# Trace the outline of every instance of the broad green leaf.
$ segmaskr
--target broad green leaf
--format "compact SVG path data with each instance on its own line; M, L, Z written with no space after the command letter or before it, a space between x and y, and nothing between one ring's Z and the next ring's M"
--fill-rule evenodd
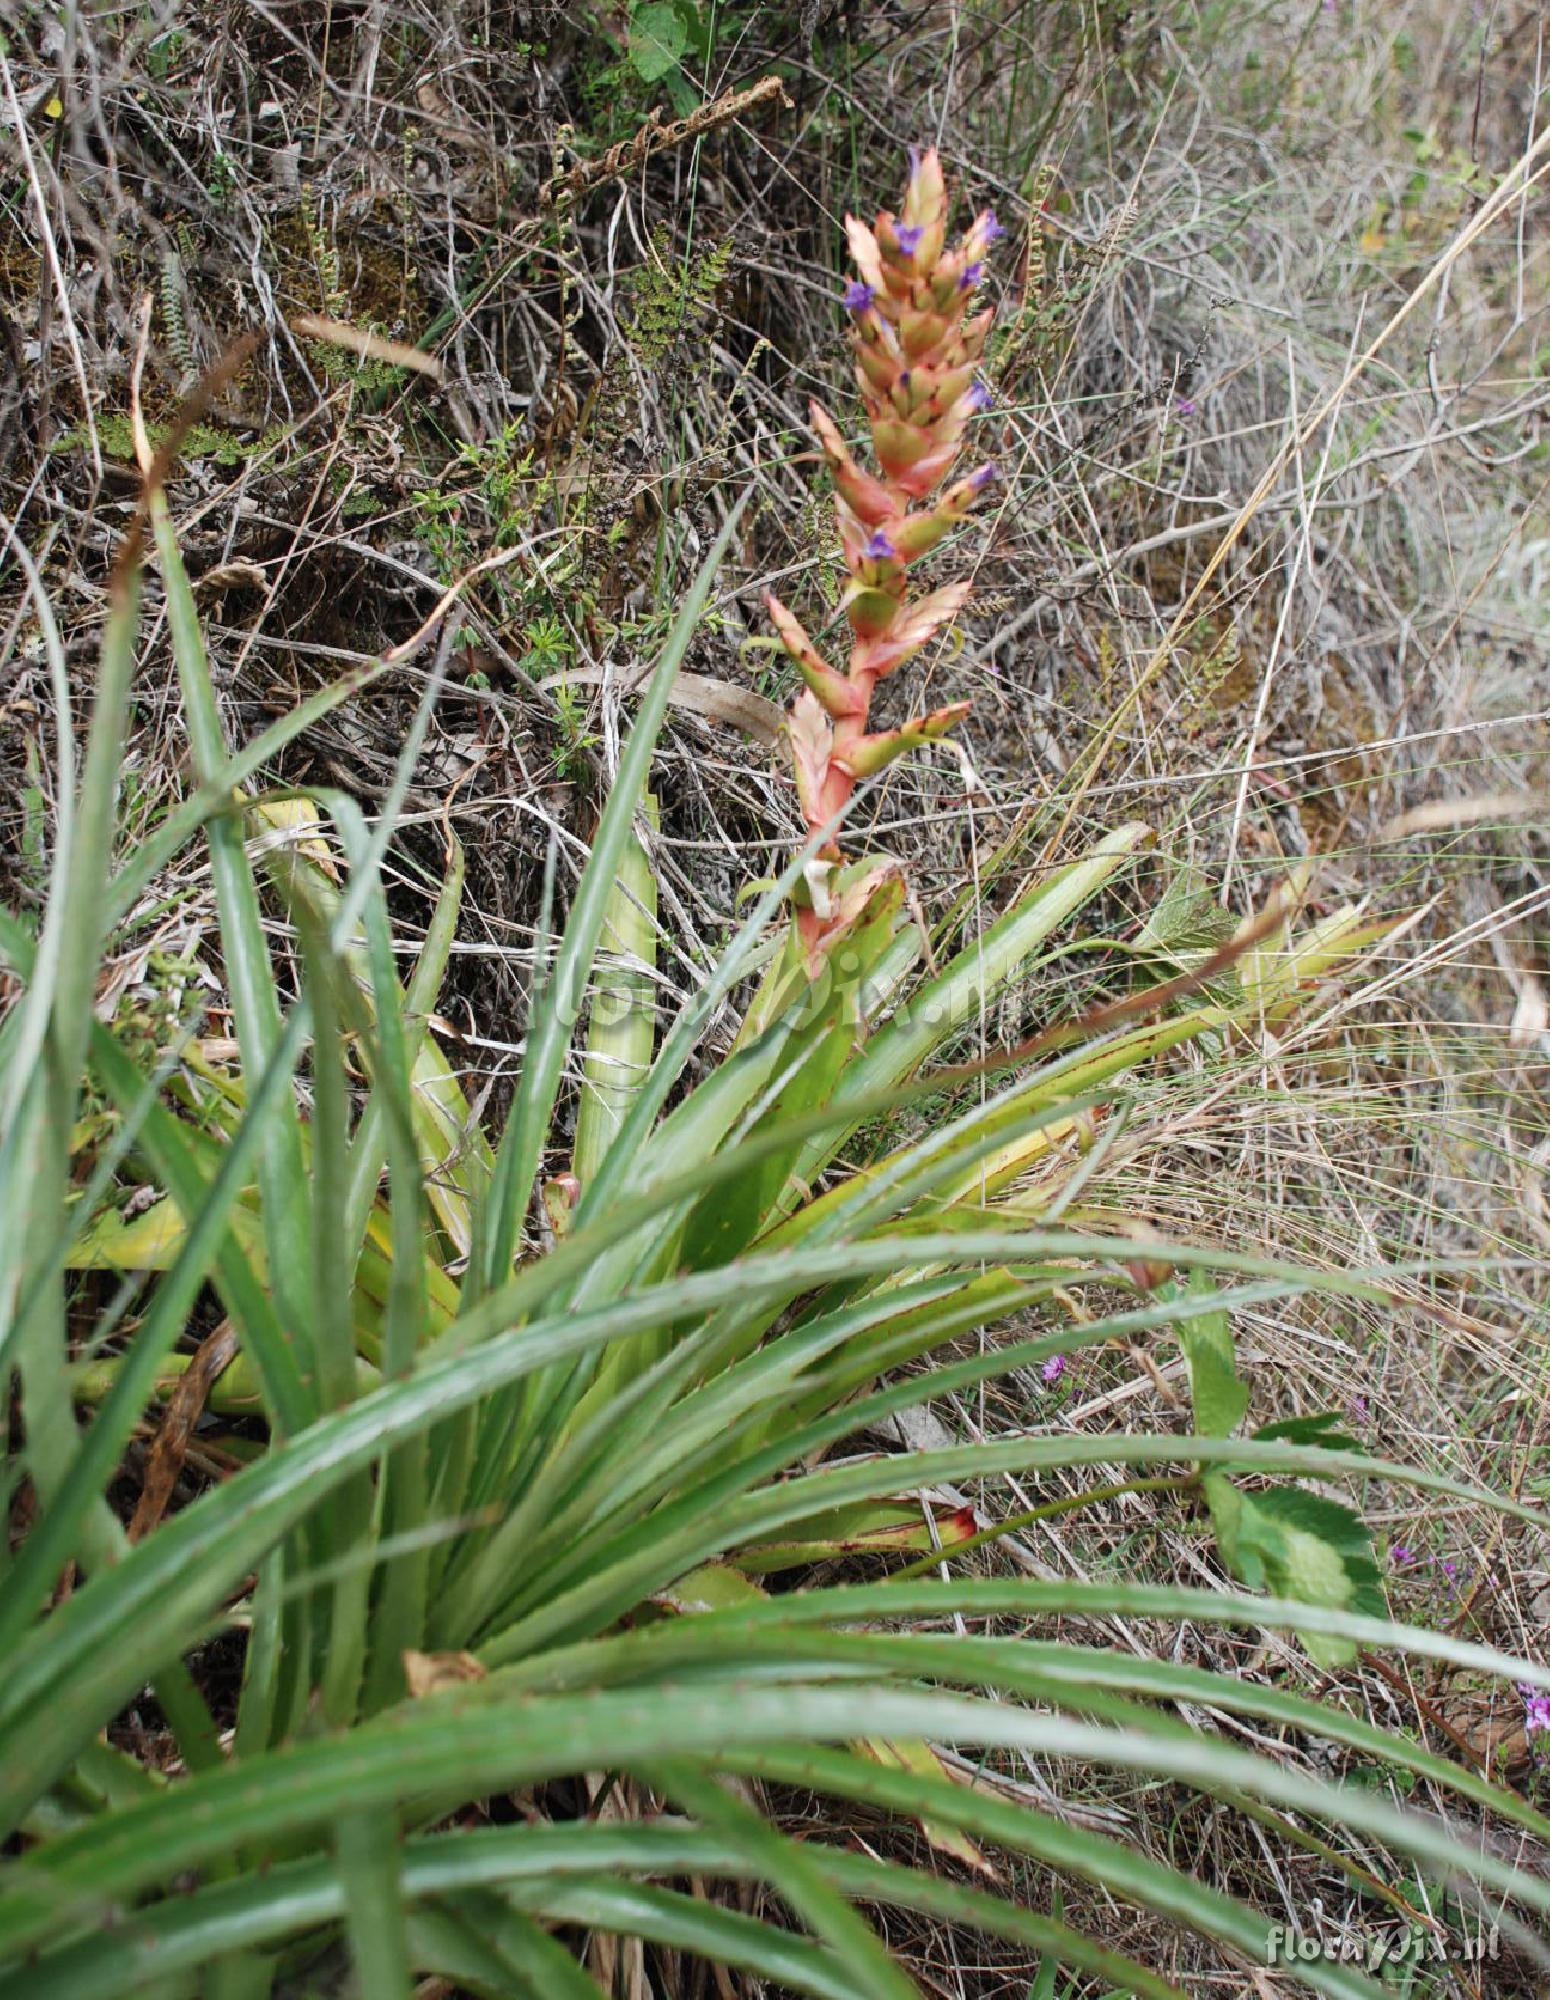
M688 47L687 34L676 7L668 0L647 0L647 4L637 5L630 14L628 43L631 62L644 83L655 83L676 70Z
M889 1769L952 1781L952 1775L929 1744L919 1740L893 1740L878 1738L862 1738L855 1747L861 1755ZM922 1832L932 1847L984 1876L994 1877L995 1871L975 1843L956 1827L928 1818L918 1820Z
M1302 1487L1278 1485L1245 1492L1221 1471L1207 1475L1203 1483L1221 1553L1229 1569L1251 1588L1264 1589L1276 1596L1380 1618L1385 1608L1381 1577L1373 1557L1371 1536L1350 1508ZM1336 1638L1306 1635L1304 1641L1315 1660L1328 1669L1349 1662L1355 1647Z
M1222 1309L1196 1316L1179 1327L1179 1341L1188 1365L1197 1431L1207 1436L1229 1437L1244 1417L1250 1398L1250 1389L1237 1374L1235 1345L1229 1313ZM1208 1273L1197 1270L1180 1287L1170 1280L1162 1289L1170 1296L1202 1298L1215 1295L1215 1287Z

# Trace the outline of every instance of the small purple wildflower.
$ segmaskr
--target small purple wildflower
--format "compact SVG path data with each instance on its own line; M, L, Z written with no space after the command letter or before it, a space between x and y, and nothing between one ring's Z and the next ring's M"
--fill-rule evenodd
M1525 1705L1524 1730L1526 1737L1550 1732L1550 1694L1528 1683L1519 1683L1518 1688Z
M869 309L874 302L876 294L873 288L864 283L852 280L847 284L843 297L843 303L846 310L852 313L859 314Z
M875 562L896 561L899 557L896 547L885 530L876 529L868 538L862 549L864 559Z
M1197 405L1194 399L1186 397L1178 397L1176 401L1176 409L1178 414L1185 417L1194 415L1197 409Z
M982 231L984 243L987 247L1005 236L1006 231L997 219L994 209L986 209L982 221Z
M958 281L958 289L965 292L973 290L982 282L984 269L983 262L975 261L966 266L960 275Z
M1389 1556L1390 1565L1395 1568L1401 1568L1410 1566L1414 1560L1413 1552L1405 1545L1395 1545L1390 1549Z
M970 410L975 414L983 413L993 407L994 397L988 386L979 380L970 387L967 398Z
M1355 1425L1364 1425L1369 1420L1369 1404L1365 1395L1358 1394L1349 1399L1347 1408L1349 1420Z
M913 257L921 242L924 234L924 226L901 223L895 225L894 234L900 251L907 257Z
M1053 1386L1060 1380L1066 1371L1068 1364L1067 1356L1061 1354L1054 1354L1043 1363L1040 1373L1042 1382L1047 1386Z
M1441 1567L1444 1575L1452 1582L1456 1582L1458 1571L1457 1563L1450 1559L1442 1561Z
M972 490L977 494L996 481L1000 476L998 467L992 462L987 462L976 469L969 477Z

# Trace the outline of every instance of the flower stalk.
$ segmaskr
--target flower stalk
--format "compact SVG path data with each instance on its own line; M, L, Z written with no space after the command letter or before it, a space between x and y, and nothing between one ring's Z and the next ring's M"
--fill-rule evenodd
M950 625L970 597L971 583L955 582L911 600L908 571L960 522L998 475L988 462L939 491L961 455L966 426L991 400L976 374L994 313L972 309L988 248L1002 232L991 209L980 213L954 249L947 248L948 193L936 150L914 153L901 214L882 212L872 228L847 215L845 231L858 276L844 292L857 376L879 472L868 471L853 455L828 411L813 401L810 418L835 482L838 531L849 579L842 603L853 637L844 673L825 659L794 614L771 592L765 597L770 619L804 682L787 721L800 804L811 835L846 807L857 784L909 750L940 738L967 713L969 703L952 704L880 733L868 730L869 709L876 687ZM817 895L798 915L810 959L846 920L843 905ZM839 845L831 833L820 851L826 863L839 861Z

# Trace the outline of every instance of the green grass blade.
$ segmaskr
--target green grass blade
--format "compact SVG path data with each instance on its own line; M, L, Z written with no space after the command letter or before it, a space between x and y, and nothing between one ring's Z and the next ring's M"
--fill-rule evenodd
M247 858L240 819L223 813L208 820L207 833L220 928L223 964L245 1074L256 1077L266 1070L281 1036L280 1004L262 926L256 882ZM308 1334L312 1251L299 1120L288 1099L267 1124L259 1169L270 1280L282 1324L294 1329L301 1391L312 1414L320 1407L316 1355ZM168 623L196 774L202 783L214 783L226 769L227 753L193 595L181 558L164 488L150 494L150 517L166 590Z
M525 1893L523 1899L549 1919L666 1945L773 1983L776 1992L810 1995L816 2000L855 2000L858 1990L853 1972L828 1949L772 1924L691 1896L655 1887L597 1878L592 1881Z
M617 879L607 905L592 982L591 1013L578 1107L572 1169L583 1188L594 1179L650 1069L655 1029L656 881L645 849L632 831L624 846ZM652 831L659 824L655 801L648 792L642 798L642 814Z
M426 1809L575 1770L643 1767L667 1755L758 1775L786 1761L824 1789L824 1744L862 1735L926 1739L969 1747L1004 1747L1178 1781L1211 1793L1230 1787L1370 1836L1442 1869L1471 1876L1542 1912L1550 1911L1550 1886L1427 1821L1401 1813L1363 1789L1330 1785L1213 1739L1099 1726L1016 1707L873 1682L829 1687L763 1686L735 1676L680 1687L467 1705L445 1697L417 1704L412 1714L364 1726L345 1739L324 1739L253 1767L234 1766L192 1780L173 1797L130 1808L54 1842L50 1851L0 1874L0 1949L15 1954L47 1934L63 1897L125 1898L221 1852L233 1837L262 1843L314 1823L344 1791L363 1812L416 1798ZM903 1810L974 1830L986 1802L947 1783L870 1766L867 1793L883 1798L890 1775L907 1777ZM1161 1872L1187 1921L1196 1921L1219 1901L1169 1869Z
M147 1983L188 1972L230 1951L268 1945L343 1917L347 1905L340 1868L331 1857L279 1863L252 1875L147 1905L110 1932L99 1931L33 1961L19 1977L0 1977L0 2000L109 2000L122 1992L126 1959L143 1969ZM404 1843L398 1880L407 1904L525 1879L611 1872L661 1873L729 1872L733 1864L723 1841L681 1824L576 1823L461 1830L455 1835L425 1835Z
M335 1834L335 1849L348 1922L347 1929L359 1990L373 2000L411 2000L413 1982L401 1882L398 1828L395 1815L348 1811L340 1815Z
M908 999L908 1004L872 1037L860 1059L846 1070L835 1093L837 1105L899 1082L917 1070L938 1047L971 1028L1056 928L1103 888L1124 865L1151 843L1154 836L1147 826L1135 822L1112 830L1086 856L1053 874ZM847 1136L843 1130L831 1139L815 1140L805 1147L794 1171L799 1181L810 1182Z
M382 1108L390 1191L391 1285L383 1334L382 1365L387 1379L408 1377L426 1334L426 1303L422 1247L425 1212L413 1117L409 1038L392 981L392 956L386 909L378 897L366 909L367 947L376 994L376 1094ZM429 1549L418 1545L383 1565L371 1627L365 1707L369 1714L402 1693L402 1655L423 1645L429 1574ZM427 1522L428 1478L427 1439L414 1437L385 1458L380 1471L383 1532L387 1538L414 1538Z
M918 1989L890 1957L869 1925L832 1887L803 1845L777 1832L748 1805L689 1764L667 1764L660 1773L661 1788L676 1796L695 1818L745 1856L751 1870L779 1895L786 1906L828 1947L853 1984L852 1991L876 2000L918 2000ZM658 1778L648 1771L648 1782L656 1783Z
M565 1056L580 1000L586 989L616 875L632 832L631 821L648 779L650 762L678 670L696 633L717 570L741 518L746 495L734 505L681 606L639 710L568 919L565 934L545 993L535 998L519 1092L497 1160L495 1178L480 1222L467 1290L470 1303L507 1281L545 1143Z
M1517 1793L1425 1749L1407 1736L1376 1727L1336 1706L1232 1674L1077 1643L914 1632L877 1633L764 1614L790 1600L749 1598L759 1622L741 1619L736 1611L700 1613L717 1621L708 1637L680 1619L658 1623L504 1670L483 1685L492 1700L505 1691L543 1692L654 1681L713 1652L725 1672L740 1666L802 1678L821 1671L868 1669L983 1691L993 1689L1086 1712L1089 1701L1110 1694L1160 1703L1193 1704L1251 1716L1346 1746L1384 1768L1408 1770L1550 1842L1550 1817ZM1247 1600L1227 1593L1196 1591L1203 1623L1241 1615ZM1115 1721L1122 1710L1100 1707L1091 1711ZM1109 1615L1137 1616L1135 1607Z
M38 568L8 522L0 521L0 529L18 559L38 621L53 699L57 753L53 836L54 855L37 944L22 933L28 961L26 998L8 1023L4 1044L0 1046L0 1159L6 1158L44 1052L65 935L74 862L77 775L69 674L63 641ZM0 1317L0 1355L4 1350L4 1320ZM0 1271L11 1271L14 1267L8 1258L0 1262Z
M532 2000L603 2000L603 1990L563 1944L537 1921L508 1906L508 1901L490 1892L465 1892L445 1899L444 1907L455 1910L462 1919L466 1938L480 1938L507 1969L507 1976L493 1991L505 2000L508 1994Z
M80 1446L68 1384L65 1297L55 1251L69 1227L70 1135L74 1125L105 937L105 902L138 625L140 582L138 564L120 565L112 580L88 741L61 895L49 898L56 934L45 937L34 958L34 971L53 974L38 1082L26 1082L16 1107L25 1109L15 1154L28 1179L14 1189L25 1229L4 1232L9 1254L0 1296L0 1349L19 1372L28 1468L43 1506L51 1505L70 1474ZM120 1543L118 1526L94 1491L76 1523L93 1567L110 1562ZM24 1295L30 1302L25 1323L12 1330L11 1313ZM10 1061L19 1062L24 1049L12 1048Z
M1269 1963L1271 1927L1265 1918L1187 1874L1117 1840L969 1788L892 1769L844 1751L815 1745L801 1750L727 1754L724 1764L752 1778L801 1786L912 1817L923 1816L1030 1857L1230 1947L1252 1966ZM1288 1964L1286 1973L1334 2000L1381 2000L1382 1990L1373 1982L1334 1963Z

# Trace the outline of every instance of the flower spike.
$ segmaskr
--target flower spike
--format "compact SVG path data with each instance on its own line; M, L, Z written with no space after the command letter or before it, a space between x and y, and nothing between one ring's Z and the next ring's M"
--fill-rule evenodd
M910 600L908 570L959 524L997 477L995 465L986 463L940 490L961 455L966 427L991 405L978 368L994 313L970 311L992 244L1004 233L990 209L979 213L955 247L947 249L948 192L936 149L914 150L900 212L882 211L871 226L846 216L846 239L857 274L842 296L878 473L862 466L826 409L813 402L810 420L834 480L839 540L850 580L841 602L853 639L846 673L829 664L797 619L772 593L766 596L767 615L805 683L791 710L788 732L802 811L812 833L845 808L856 784L914 747L936 740L963 718L969 704L955 704L878 734L866 728L874 688L952 623L971 593L969 582L954 583ZM815 898L798 916L810 966L851 921L848 903ZM825 862L839 860L838 844L825 842Z

